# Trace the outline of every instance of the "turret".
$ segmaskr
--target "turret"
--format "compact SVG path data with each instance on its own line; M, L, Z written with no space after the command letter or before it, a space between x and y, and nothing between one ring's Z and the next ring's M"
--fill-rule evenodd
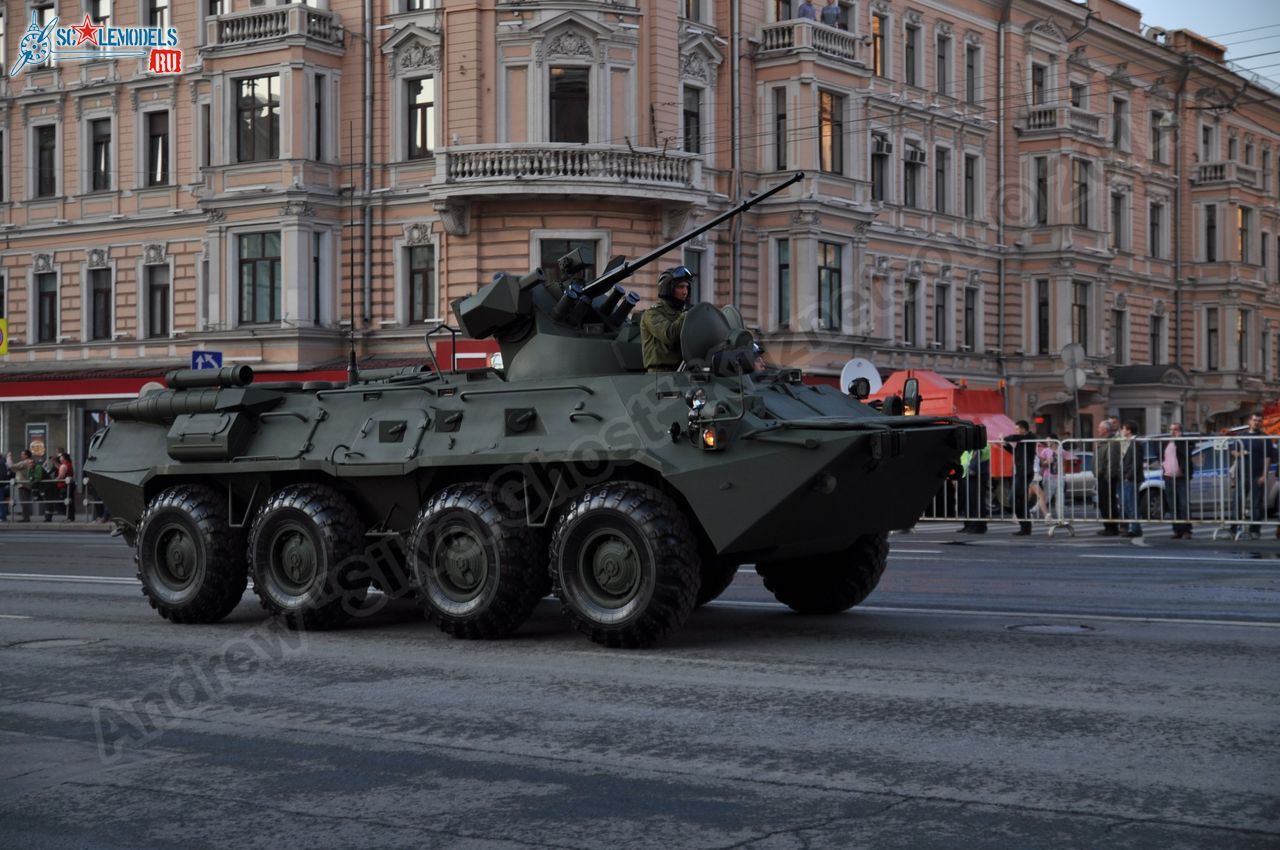
M798 172L786 180L633 261L615 256L599 276L585 284L570 280L585 267L576 250L559 261L562 279L569 279L564 286L550 284L540 268L520 278L503 273L473 295L453 301L453 310L464 333L475 339L491 337L499 342L506 374L510 379L578 376L642 369L638 329L630 314L640 299L638 294L626 291L622 284L641 269L676 248L802 179L804 173Z

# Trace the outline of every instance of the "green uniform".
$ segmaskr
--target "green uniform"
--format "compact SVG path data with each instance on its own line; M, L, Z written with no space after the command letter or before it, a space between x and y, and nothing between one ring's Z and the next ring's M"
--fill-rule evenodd
M674 371L683 360L680 344L680 336L686 313L664 300L660 300L643 313L641 321L641 337L644 367L650 371Z

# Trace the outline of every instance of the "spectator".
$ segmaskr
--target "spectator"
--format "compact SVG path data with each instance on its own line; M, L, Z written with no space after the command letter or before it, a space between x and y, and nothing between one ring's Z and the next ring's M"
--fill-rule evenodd
M1243 444L1235 453L1240 469L1240 483L1244 485L1238 496L1242 505L1248 503L1251 522L1248 530L1251 539L1260 538L1260 521L1265 518L1267 483L1267 474L1272 463L1277 462L1277 451L1275 441L1267 437L1262 429L1262 416L1256 413L1250 416L1247 430L1243 435Z
M1120 530L1115 520L1120 514L1117 501L1117 491L1121 476L1121 448L1118 443L1118 436L1110 419L1105 419L1099 423L1096 431L1098 439L1094 456L1094 463L1097 491L1097 501L1099 516L1103 523L1103 528L1096 533L1100 536L1117 536Z
M1189 501L1188 494L1189 480L1193 473L1192 460L1192 442L1184 437L1181 424L1173 422L1170 426L1170 437L1164 448L1162 463L1166 494L1173 521L1172 530L1174 539L1192 539L1192 528L1189 522Z
M1029 516L1028 498L1035 464L1035 439L1026 420L1017 420L1015 434L1005 436L1003 441L1009 444L1014 458L1013 483L1013 506L1015 515L1019 520L1019 531L1014 534L1018 536L1029 536L1032 532Z
M798 17L804 19L817 21L817 10L811 0L804 0L798 8Z
M827 0L827 5L822 8L820 14L821 22L832 27L838 27L839 23L841 10L838 0Z
M57 478L56 484L58 497L63 500L65 508L65 518L69 521L75 521L76 513L74 496L75 488L74 470L70 456L65 452L61 452L58 457Z
M0 522L8 521L9 501L11 493L9 464L12 460L12 454L0 455Z
M1136 440L1138 425L1130 420L1121 425L1121 518L1130 520L1124 535L1131 538L1141 537L1143 533L1137 521L1137 498L1139 482L1145 478L1145 465L1144 450L1140 440Z
M38 468L29 450L22 449L18 460L9 466L14 478L14 502L15 510L19 515L18 522L27 522L30 518L30 504L32 497L32 485L31 481L32 471Z

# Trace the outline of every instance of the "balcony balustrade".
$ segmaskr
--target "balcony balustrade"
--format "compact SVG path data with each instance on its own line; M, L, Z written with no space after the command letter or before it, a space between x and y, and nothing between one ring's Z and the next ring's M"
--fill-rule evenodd
M1047 133L1072 132L1096 137L1101 135L1101 117L1081 109L1064 104L1053 104L1030 107L1023 111L1019 119L1019 128L1024 135Z
M221 15L207 22L207 47L228 47L244 45L255 45L266 40L299 37L325 45L340 46L344 43L345 31L339 17L333 13L300 5L292 5L278 8L257 9Z
M698 187L701 182L701 158L698 154L611 146L572 144L525 144L523 145L450 147L442 151L443 166L438 173L448 182L464 186L491 183L506 183L515 188L516 181L541 182L591 182L659 188L688 189Z
M1196 165L1192 183L1198 186L1206 185L1239 183L1246 186L1259 187L1259 173L1257 168L1230 161L1200 163Z
M760 57L774 53L810 50L824 56L842 60L865 67L867 62L865 57L868 47L863 37L805 19L794 19L775 23L764 26L761 31Z

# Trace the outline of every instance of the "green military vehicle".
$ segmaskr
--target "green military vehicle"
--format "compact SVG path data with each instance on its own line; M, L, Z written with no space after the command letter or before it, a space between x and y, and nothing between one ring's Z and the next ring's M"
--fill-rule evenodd
M570 621L594 641L612 646L647 647L680 627L694 608L723 592L740 566L752 563L776 598L801 613L831 614L858 604L874 589L886 565L889 530L913 525L963 451L984 444L982 429L951 419L904 415L897 397L881 411L831 387L805 385L798 370L756 369L751 337L732 312L701 303L689 312L681 338L685 364L676 372L646 373L642 364L635 296L619 283L666 251L774 193L778 186L632 263L616 258L596 281L550 286L541 271L498 278L452 306L464 333L499 342L502 367L458 370L431 357L421 367L357 374L353 364L346 384L254 384L248 366L170 372L164 387L110 407L111 424L93 436L85 471L135 552L143 593L163 617L182 624L218 622L239 604L250 576L262 606L293 628L332 628L370 608L369 587L414 596L426 615L452 636L500 638L519 628L542 598L553 591Z

